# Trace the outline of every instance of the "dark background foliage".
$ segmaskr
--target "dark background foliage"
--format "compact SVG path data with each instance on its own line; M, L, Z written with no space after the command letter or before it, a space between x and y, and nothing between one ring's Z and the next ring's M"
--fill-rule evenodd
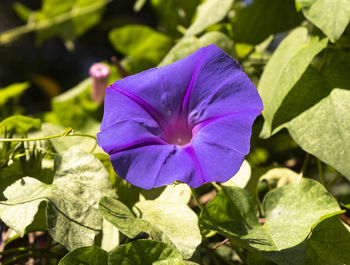
M0 46L0 83L2 87L17 82L32 81L32 85L21 98L22 105L25 106L27 114L33 114L50 109L50 101L48 89L56 90L56 85L60 93L67 90L74 86L83 79L89 76L88 72L92 63L98 62L103 60L108 61L113 56L121 56L113 48L108 38L108 32L113 28L127 24L143 24L154 26L157 24L157 18L154 13L147 5L140 12L136 13L133 11L134 1L130 0L125 0L121 1L114 1L108 4L103 16L102 23L92 28L85 34L76 40L74 49L69 51L59 37L53 37L40 44L36 41L36 37L34 33L22 36L18 41L14 42L7 46ZM0 3L0 32L19 26L23 23L14 11L13 7L14 1L10 0L2 0ZM18 1L32 9L37 10L41 8L41 0ZM53 84L48 84L44 87L39 85L35 80L36 75L48 77Z

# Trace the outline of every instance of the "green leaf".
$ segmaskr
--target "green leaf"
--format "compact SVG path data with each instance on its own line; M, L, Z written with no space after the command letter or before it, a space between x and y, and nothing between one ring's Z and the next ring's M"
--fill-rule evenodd
M135 3L133 8L135 12L139 12L143 7L146 3L147 0L137 0Z
M184 265L198 265L200 264L189 260L183 260Z
M26 25L21 26L11 29L0 34L0 45L10 43L23 35L32 32L37 32L37 39L39 43L52 37L57 35L67 41L74 41L76 37L81 35L93 26L100 21L104 7L110 0L84 0L72 1L50 0L43 1L42 9L37 11L32 15L28 17L28 21ZM19 11L17 5L17 11L21 12L21 17L26 19L25 7L21 6Z
M131 238L135 237L141 232L145 232L151 235L153 238L174 244L185 258L190 258L201 241L201 235L198 226L198 217L185 203L174 203L173 201L157 200L153 201L149 200L140 201L135 206L135 212L139 213L140 218L136 217L126 206L116 199L106 197L101 200L99 208L102 216L117 227L121 232Z
M275 244L280 250L295 246L304 240L310 232L313 227L327 216L335 215L340 212L340 208L336 200L319 182L305 178L300 184L288 185L271 191L265 198L263 203L266 219L264 228L268 230ZM291 226L290 220L294 220Z
M299 25L303 19L302 15L298 14L295 7L295 0L255 0L252 4L238 11L234 18L233 29L234 38L235 42L249 43L255 45L260 43L273 34L285 31L293 28Z
M208 32L199 38L193 37L195 36L189 37L185 37L180 40L169 52L161 62L158 66L163 66L183 58L202 47L204 47L214 43L215 44L229 54L234 56L233 52L234 44L232 40L224 34L219 32Z
M286 96L277 110L274 114L272 127L273 129L272 135L277 132L284 127L286 127L288 123L305 111L313 106L323 98L327 96L331 92L327 85L327 82L323 75L316 69L310 65L303 74L297 82L291 89ZM263 131L268 128L267 122L266 124L265 122ZM268 134L263 135L267 136Z
M192 36L200 33L206 29L209 26L221 21L228 13L231 10L234 0L205 0L202 4L198 6L194 22L186 31L185 36Z
M334 167L350 180L350 166L348 162L350 159L350 129L349 124L350 116L349 112L350 100L350 79L348 74L348 70L350 66L350 56L342 52L331 52L327 60L329 62L324 67L323 73L310 66L302 76L286 97L275 115L274 122L278 129L286 127L294 140L306 151L314 155L326 163Z
M201 213L199 222L204 228L220 232L234 240L240 241L240 237L249 234L250 230L255 228L259 228L258 217L258 209L253 199L246 190L236 187L223 186L214 199L205 206L205 210ZM243 241L240 243L244 246L249 246Z
M254 47L254 46L250 44L240 43L236 43L235 46L235 50L237 54L238 57L243 58L247 57L253 51Z
M152 228L148 222L138 218L130 211L128 207L118 200L114 198L110 197L105 197L100 200L99 206L99 210L101 214L104 218L115 226L124 234L130 238L134 238L141 232L145 232L152 235Z
M87 14L82 14L78 16L73 17L72 22L72 24L74 28L74 34L78 36L82 35L92 27L100 22L104 9L105 5L110 1L107 0L80 0L75 2L77 3L73 6L71 10L77 9L81 10L85 8L91 10L88 10Z
M29 130L34 129L40 129L41 127L41 123L40 119L37 119L20 115L14 115L3 120L0 124L0 133L4 133L6 129L6 131L15 130L16 133L20 134L24 134L28 132Z
M119 245L119 230L112 224L105 219L103 219L102 237L101 242L101 248L107 251L110 251Z
M299 175L295 172L287 168L274 168L262 175L259 181L266 181L270 189L282 187L282 186L292 184L297 184L299 180Z
M150 201L143 201L139 202L134 206L141 211L141 216L142 220L146 220L153 225L160 229L166 236L176 247L180 251L184 258L190 258L193 254L197 247L201 242L201 236L198 224L198 216L185 204L181 204L170 202L153 201L149 200Z
M0 106L4 105L7 101L13 98L20 96L25 90L29 88L30 84L29 82L26 82L22 83L16 83L0 89Z
M53 112L60 123L62 125L66 127L73 127L75 130L84 126L87 119L91 117L97 112L99 105L91 100L91 78L87 78L71 89L53 98L52 103L52 108Z
M151 0L151 4L160 19L161 23L165 28L169 34L176 37L180 37L181 35L178 29L179 25L180 26L187 28L190 24L192 18L196 10L196 8L200 2L200 0L190 0L192 1L184 0Z
M128 265L149 265L153 264L168 265L183 265L184 263L180 254L176 249L171 246L161 242L148 240L137 240L137 241L127 244L119 246L110 252L110 254L102 249L95 246L79 248L68 253L59 263L59 265L78 265L82 264L91 265L107 265L105 264L113 265L117 264Z
M250 265L276 265L276 263L274 263L264 258L259 252L255 251L251 251L247 252L247 264Z
M251 168L247 160L244 160L238 172L230 179L222 184L222 185L229 186L236 186L242 188L244 188L247 184L248 183L251 176Z
M349 163L350 159L350 122L350 90L340 89L336 88L325 98L308 110L303 113L287 125L288 130L295 141L306 151L313 154L326 163L330 164L350 180L350 167Z
M23 237L26 228L31 224L38 209L39 204L43 201L48 202L46 213L48 230L54 240L62 244L69 250L85 246L93 245L95 235L100 231L102 224L102 219L97 209L97 205L103 194L112 194L108 174L101 163L91 154L73 148L68 151L57 155L55 161L55 176L52 184L46 184L36 179L28 177L24 177L5 189L4 196L8 199L0 201L0 217L5 223Z
M140 59L148 61L151 64L156 65L165 55L172 46L172 40L166 35L162 33L158 32L147 26L141 25L127 25L122 27L114 29L109 33L109 37L110 41L115 49L120 52L124 54L129 56L134 59Z
M307 243L306 245L306 240L312 228L322 220L326 218L339 213L340 209L336 200L317 182L309 179L305 179L299 184L289 185L275 189L268 193L263 202L266 220L264 225L259 225L257 207L253 199L248 192L236 187L227 187L223 186L222 189L212 201L207 204L200 217L200 222L204 228L218 231L236 242L242 246L249 249L257 250L265 257L278 264L291 264L300 265L305 264Z
M67 40L74 41L76 37L81 35L100 21L102 14L102 9L106 3L104 0L87 0L71 1L49 0L45 0L41 10L36 12L36 17L38 21L52 21L52 26L38 32L38 41L42 42L56 35L60 36L62 39ZM69 19L61 19L61 22L59 18L67 16L70 15ZM57 19L58 23L55 23Z
M108 263L108 258L109 256L107 252L102 249L95 246L91 246L89 247L85 247L76 249L70 252L60 260L59 265L82 265L80 264L89 265L104 265Z
M164 202L170 203L183 204L187 205L189 202L191 198L191 190L187 184L181 183L182 184L170 185L166 186L166 187L160 195L156 198L155 197L155 201Z
M332 217L321 222L313 231L311 237L308 241L308 247L306 265L313 265L315 264L320 265L339 264L339 265L348 263L350 259L350 232L345 226L339 219L338 217Z
M25 233L33 232L38 231L47 231L46 218L46 213L47 203L46 201L42 201L39 205L38 210L36 214L32 223L26 228Z
M27 21L29 19L32 12L33 11L21 3L20 2L16 2L13 4L13 8L16 13L23 21Z
M6 157L7 158L0 162L2 162L2 166L0 168L0 201L7 199L3 196L3 192L6 188L7 187L12 184L16 181L23 177L23 171L22 166L19 160L14 160L13 164L9 166L4 166L3 162L7 163L8 161L8 155L9 157L8 153ZM4 150L3 146L2 145L2 150Z
M117 264L128 265L149 265L153 264L166 265L183 265L182 257L178 251L172 247L164 243L155 241L147 240L137 240L137 241L124 245L118 247L110 253L110 256L108 264L111 265Z
M46 122L62 125L65 127L71 127L75 130L82 130L86 133L90 131L89 127L97 128L95 127L96 120L100 122L103 115L103 106L93 101L91 97L92 87L92 78L87 78L72 88L61 94L53 98L51 103L52 107L52 111L45 114L44 118ZM115 66L107 63L105 63L110 69L110 74L108 78L108 83L110 84L121 78Z
M336 1L330 0L297 0L297 3L301 6L304 16L319 28L329 37L332 42L336 42L340 37L344 31L350 20L350 0L340 0Z
M309 37L306 28L301 27L293 31L283 40L274 53L266 66L259 83L258 89L264 104L264 109L262 113L265 119L265 124L262 136L267 137L274 133L276 128L274 124L274 117L278 109L287 95L300 78L316 55L326 47L327 43L327 39L318 40L320 39L317 37Z

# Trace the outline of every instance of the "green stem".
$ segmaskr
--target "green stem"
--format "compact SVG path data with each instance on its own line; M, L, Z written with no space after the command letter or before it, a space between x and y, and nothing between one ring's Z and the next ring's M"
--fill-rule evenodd
M220 191L221 190L221 186L218 184L214 182L211 182L211 183L217 191Z
M303 165L301 171L300 171L298 183L300 183L303 177L309 161L310 154L308 153L307 152L303 163Z
M331 181L329 181L326 188L327 188L328 191L333 185L335 183L340 179L343 177L339 174L338 175L334 177Z
M256 200L258 207L259 213L261 218L263 218L265 215L262 203L258 197L259 196L256 196Z
M319 175L321 184L325 187L326 187L326 185L324 177L323 169L321 161L318 159L317 158L317 163Z
M23 247L18 247L20 248L14 248L2 251L1 253L0 251L0 255L4 255L13 253L18 252L23 252L27 251L27 249Z
M97 140L95 136L87 134L71 132L70 134L60 134L49 136L34 138L0 138L0 142L22 142L37 141L46 140L68 136L76 136L87 137L95 140L94 145L90 152L92 153L95 149L97 145Z
M18 264L18 261L24 259L33 257L34 258L50 258L57 259L59 258L55 255L51 253L42 253L38 254L34 253L28 254L27 253L25 254L19 255L15 257L10 260L3 263L1 264L3 265Z
M44 252L48 252L48 250L47 249L37 248L29 247L27 248L23 247L19 247L17 248L13 248L0 252L0 255L4 255L18 252L23 252L32 251L36 252L37 251Z
M191 187L192 196L196 203L200 209L202 211L203 211L203 207L199 201L196 191L191 186L190 189Z

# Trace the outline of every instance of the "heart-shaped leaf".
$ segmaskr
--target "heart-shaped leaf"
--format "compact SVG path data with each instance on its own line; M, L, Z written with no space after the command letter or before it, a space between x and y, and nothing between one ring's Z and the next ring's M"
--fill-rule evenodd
M340 213L340 209L336 200L316 181L306 179L299 184L289 185L275 189L268 193L264 200L263 206L265 213L266 220L264 225L260 225L258 218L258 213L257 206L252 198L247 191L236 187L227 187L223 186L222 189L212 201L206 205L205 210L201 213L200 222L204 228L218 231L236 242L243 247L254 250L258 250L261 254L272 261L282 265L300 265L306 263L307 238L314 227L322 220Z
M4 191L5 200L0 201L0 217L5 223L19 234L23 236L27 227L33 222L35 214L37 213L39 204L43 201L47 201L47 211L46 209L48 231L55 240L63 245L69 250L84 246L88 246L93 245L95 236L100 231L102 224L102 219L97 209L98 203L103 195L109 194L113 195L109 180L109 176L101 162L91 154L73 148L65 152L56 156L55 163L56 171L52 184L46 184L36 179L28 177L24 177L8 187Z

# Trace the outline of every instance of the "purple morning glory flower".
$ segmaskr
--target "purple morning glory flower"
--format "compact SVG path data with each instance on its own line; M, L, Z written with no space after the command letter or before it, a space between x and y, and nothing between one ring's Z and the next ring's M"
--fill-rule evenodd
M169 184L178 181L186 183L192 187L197 187L208 182L224 182L231 178L239 169L250 148L251 127L255 119L261 112L263 107L261 99L254 85L242 70L239 64L215 45L211 45L200 49L186 57L167 66L151 69L115 82L106 90L104 115L101 127L101 131L97 136L99 145L110 155L112 164L117 174L131 183L142 188L149 189Z

